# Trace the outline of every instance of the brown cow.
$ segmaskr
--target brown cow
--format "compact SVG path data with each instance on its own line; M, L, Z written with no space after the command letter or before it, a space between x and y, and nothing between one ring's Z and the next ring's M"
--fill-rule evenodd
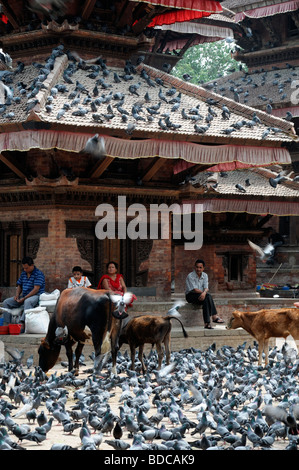
M262 352L265 351L265 365L268 365L269 339L281 337L286 339L290 334L295 340L299 338L299 308L283 308L281 309L264 309L254 312L248 312L234 311L226 327L228 329L235 329L241 327L244 329L258 341L259 349L259 360L258 364L261 365L262 361Z
M43 371L47 371L54 366L58 358L62 343L65 346L69 364L69 370L73 370L73 357L72 346L78 342L75 352L75 373L78 374L79 364L79 359L83 349L85 342L91 338L94 346L95 354L95 368L98 368L103 355L111 349L114 364L115 364L121 323L122 319L128 316L125 311L126 305L118 304L117 309L115 304L116 296L112 302L107 290L95 290L81 287L83 288L67 289L62 292L53 315L50 320L46 338L42 340L39 350L39 365ZM87 333L85 327L89 328Z
M166 355L166 364L169 364L170 358L170 350L171 328L172 327L171 320L174 319L179 320L185 339L188 335L180 319L175 316L166 316L166 317L151 315L143 315L125 320L125 324L122 328L119 340L119 347L123 344L129 344L131 355L131 370L135 370L135 356L136 348L139 347L138 357L141 363L143 374L146 370L143 360L143 356L144 344L149 343L153 346L156 345L158 356L158 371L161 367L163 356L162 343L164 343Z

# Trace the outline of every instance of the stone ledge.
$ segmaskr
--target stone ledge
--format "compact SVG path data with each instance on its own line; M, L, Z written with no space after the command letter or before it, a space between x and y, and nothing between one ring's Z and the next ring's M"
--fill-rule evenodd
M239 337L241 336L248 337L252 337L246 331L240 328L233 330L229 330L224 326L217 325L211 329L206 329L202 327L184 327L189 337L196 337L205 336L209 337L214 336L221 336L226 337L235 336ZM178 327L173 326L171 332L172 337L179 337L183 335L182 330Z
M205 350L214 343L217 350L225 345L236 348L246 341L247 347L253 344L255 340L244 329L228 330L223 326L218 325L212 330L208 330L201 327L187 327L186 330L188 334L187 338L184 337L181 329L173 327L171 334L171 350L174 351L191 348ZM38 365L38 349L41 339L46 335L30 334L16 335L18 336L8 335L0 335L0 340L6 345L15 347L21 351L25 351L22 363L25 364L28 357L33 353L34 359L34 366ZM89 360L89 356L93 353L93 345L85 345L83 351L86 360ZM62 347L60 356L58 361L67 361L64 347ZM146 344L144 350L146 355L149 353L152 345ZM121 352L129 351L129 346L124 344L121 348ZM275 339L270 340L270 346L275 345ZM10 361L10 356L5 352L5 359Z

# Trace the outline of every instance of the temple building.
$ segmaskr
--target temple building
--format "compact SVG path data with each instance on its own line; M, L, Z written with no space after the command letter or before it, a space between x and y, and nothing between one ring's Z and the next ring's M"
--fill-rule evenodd
M94 287L105 270L105 264L110 260L118 261L127 285L132 287L155 288L156 299L169 299L172 289L183 293L185 277L199 256L206 260L213 291L255 291L256 281L256 255L247 241L260 242L270 216L299 216L299 182L293 179L292 153L298 142L293 122L209 88L203 88L172 76L170 71L186 50L194 44L240 34L240 25L232 20L234 16L230 9L221 6L228 2L195 0L192 9L185 10L183 0L138 2L134 1L65 1L62 11L54 1L51 10L37 9L35 2L10 2L2 1L1 47L12 60L3 54L1 65L0 114L0 285L4 296L15 283L21 269L21 260L24 255L32 256L37 266L45 272L48 291L65 288L73 265L81 265ZM195 231L197 214L202 214L203 246L185 249ZM174 224L171 207L186 213L181 226ZM284 168L288 170L285 179L274 188L269 183L270 178L277 179ZM150 215L158 207L159 213L153 235ZM189 234L185 231L184 220L190 224ZM106 229L109 237L101 236Z
M234 23L239 29L234 32L235 43L232 47L232 55L241 63L247 65L226 76L205 84L206 88L236 101L257 109L263 110L271 115L293 122L297 136L299 131L299 30L298 1L245 1L225 0L222 4L223 8L234 13ZM285 238L285 244L278 249L277 260L274 266L267 266L258 259L257 270L257 284L271 280L274 284L283 285L298 285L298 280L297 276L299 263L298 245L299 241L299 222L297 214L287 211L278 218L276 213L269 213L264 228L272 226ZM291 164L279 169L272 168L274 172L284 172L285 179L282 183L286 190L294 180L298 179L299 169L299 153L298 142L290 147ZM260 243L266 244L268 239L264 238Z

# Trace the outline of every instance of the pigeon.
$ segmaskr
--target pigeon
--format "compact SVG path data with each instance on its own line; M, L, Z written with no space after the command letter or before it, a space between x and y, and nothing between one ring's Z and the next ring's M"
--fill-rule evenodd
M27 359L26 362L27 367L29 370L32 366L34 362L33 356L34 357L32 353Z
M280 184L287 179L286 178L284 175L284 172L281 172L283 173L279 173L275 178L269 178L269 184L274 188L276 188L278 184Z
M190 74L186 73L184 73L182 77L183 77L183 80L188 81L189 81L193 78L192 77Z
M27 437L31 431L31 429L29 425L25 424L22 425L16 424L11 428L11 432L17 437L19 441L21 440L27 439Z
M140 96L138 92L137 91L141 84L140 81L138 84L134 84L129 86L129 88L128 88L130 93L139 97Z
M182 307L187 303L183 300L179 300L175 302L172 307L168 310L167 315L168 316L181 316L178 310Z
M160 99L161 100L167 103L168 103L167 99L163 92L161 88L160 89L158 95Z
M67 340L68 336L68 330L67 326L63 327L57 327L55 331L55 337L54 342L60 344L62 344Z
M29 424L32 420L34 422L36 420L37 416L37 412L35 408L33 408L26 413L26 419L27 417Z
M210 124L209 124L206 126L200 126L196 124L194 124L194 129L196 133L203 134L208 131L208 130L210 126Z
M170 73L172 67L171 66L169 63L164 63L162 66L164 72L169 73Z
M32 99L27 102L26 112L29 113L39 102L39 100L37 99Z
M246 192L246 190L243 186L238 183L238 184L235 185L236 188L240 191L244 193Z
M5 65L8 69L12 69L12 60L11 56L7 53L4 52L2 48L0 48L0 62ZM19 61L18 64L19 66Z
M104 138L99 136L97 133L96 135L91 138L88 139L84 148L82 151L85 153L88 153L99 159L104 158L106 155L106 151Z
M289 111L287 111L286 114L287 115L283 118L287 121L291 121L293 120L293 116L291 112Z
M131 444L123 440L119 439L114 439L116 440L105 440L104 442L106 443L114 449L117 450L128 450L126 449L130 448Z
M261 260L264 260L270 256L273 252L274 248L272 244L271 243L267 244L265 248L264 249L250 241L251 240L247 240L251 248L256 251L258 255L259 255Z
M22 408L12 417L14 418L18 418L24 415L33 408L33 400L30 396L24 404Z
M37 416L37 422L39 426L42 426L47 423L48 420L46 416L44 411L40 411L42 412Z
M12 359L16 364L20 364L24 355L25 350L20 352L17 348L10 346L6 345L8 346L5 346L5 351L10 355Z
M135 130L136 124L131 122L129 122L125 131L127 135L132 135L133 131Z
M114 438L119 440L119 438L120 440L123 434L123 432L120 425L118 421L117 421L114 427L113 432L113 436Z

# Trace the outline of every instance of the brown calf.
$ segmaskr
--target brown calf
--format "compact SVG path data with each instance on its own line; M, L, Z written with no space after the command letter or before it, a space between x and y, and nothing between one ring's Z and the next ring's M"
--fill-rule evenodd
M228 329L235 329L241 327L244 329L258 341L259 349L259 360L258 364L261 365L262 361L262 352L265 351L265 365L268 365L269 340L270 338L279 337L287 338L290 334L295 340L299 338L299 308L284 308L280 309L264 309L254 312L248 312L234 311L226 327Z
M129 319L127 324L121 331L119 341L119 345L125 344L129 344L131 355L131 370L135 370L135 352L137 347L139 347L138 357L142 365L142 370L144 374L146 370L143 360L143 356L144 344L149 343L153 346L156 345L158 356L158 371L161 367L163 356L162 343L164 343L166 356L166 364L169 364L170 358L170 352L171 326L172 328L171 320L174 319L179 320L185 339L188 335L181 321L175 316L166 316L166 317L151 315L144 315Z

